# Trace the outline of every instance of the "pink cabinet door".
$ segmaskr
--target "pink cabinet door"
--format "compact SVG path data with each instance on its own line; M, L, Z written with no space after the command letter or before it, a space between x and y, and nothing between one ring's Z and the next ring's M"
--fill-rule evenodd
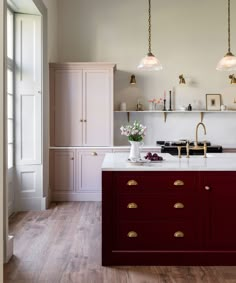
M80 171L76 174L77 178L77 181L76 190L80 192L101 192L101 168L104 157L106 152L108 151L96 150L93 150L89 151L79 151L77 154L77 162L79 163L76 169Z
M113 86L112 83L112 79L113 73L108 70L84 70L83 73L84 77L83 78L83 94L84 99L83 103L84 109L84 116L86 121L83 125L83 134L83 144L87 146L108 146L112 144L112 126L113 122L112 101L112 90Z
M55 70L54 77L54 92L54 98L52 102L54 103L54 116L53 118L54 122L53 133L55 140L55 146L77 146L82 145L82 123L81 121L83 117L82 108L82 70ZM53 111L52 106L51 107L51 111Z
M73 150L52 150L50 156L50 186L52 190L52 191L56 191L65 192L74 191L75 177L75 155Z

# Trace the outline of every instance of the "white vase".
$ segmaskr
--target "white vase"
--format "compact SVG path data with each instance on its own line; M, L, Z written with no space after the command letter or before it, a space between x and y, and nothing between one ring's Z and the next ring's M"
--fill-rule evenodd
M143 144L143 142L131 141L129 141L131 145L129 157L130 160L135 161L141 158L140 152L140 148Z

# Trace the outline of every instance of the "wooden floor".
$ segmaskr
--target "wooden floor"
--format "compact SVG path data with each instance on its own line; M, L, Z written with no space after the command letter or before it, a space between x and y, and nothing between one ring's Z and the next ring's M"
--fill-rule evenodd
M38 282L43 283L65 283L69 282L84 283L173 283L236 283L236 267L167 267L161 266L139 267L101 267L101 204L98 202L68 202L53 204L50 210L39 212L29 212L19 213L10 219L10 233L15 236L14 243L14 256L9 263L5 265L5 283L11 282L24 283Z

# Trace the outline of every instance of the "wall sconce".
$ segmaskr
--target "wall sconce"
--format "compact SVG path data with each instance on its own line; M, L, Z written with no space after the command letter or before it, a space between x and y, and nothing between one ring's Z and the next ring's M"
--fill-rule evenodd
M186 84L185 78L184 77L182 73L180 76L179 74L179 84Z
M136 85L136 80L135 75L131 75L130 84L134 85L135 83Z
M230 75L229 74L229 79L231 79L230 84L236 84L236 78L234 74Z

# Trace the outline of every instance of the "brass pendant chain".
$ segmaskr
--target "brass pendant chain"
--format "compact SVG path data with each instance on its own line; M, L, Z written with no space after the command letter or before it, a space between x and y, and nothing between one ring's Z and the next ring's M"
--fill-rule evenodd
M148 26L148 30L149 36L148 40L149 46L149 51L147 52L151 53L151 0L149 0L149 7L148 14L149 12Z
M231 51L230 40L230 0L228 0L228 53L232 52Z

